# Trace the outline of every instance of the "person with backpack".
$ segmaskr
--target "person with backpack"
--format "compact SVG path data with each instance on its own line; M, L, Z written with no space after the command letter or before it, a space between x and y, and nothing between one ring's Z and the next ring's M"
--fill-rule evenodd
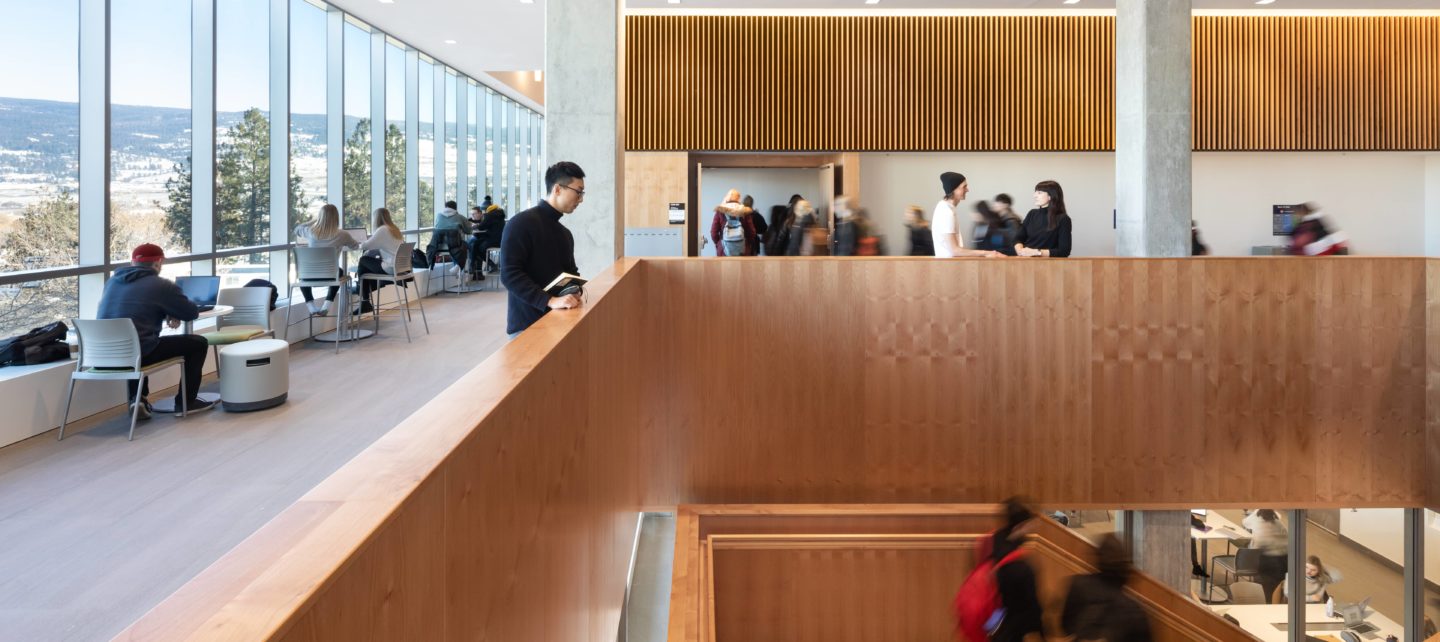
M746 256L748 248L753 247L756 242L755 231L750 216L751 210L742 204L739 190L731 189L727 193L722 203L716 207L711 229L711 238L716 248L716 256Z
M1019 498L1010 498L1004 504L1005 525L981 542L976 549L976 565L959 590L955 602L959 639L971 642L1023 642L1033 634L1036 642L1043 637L1042 610L1038 599L1036 577L1022 546L1031 531L1035 513Z
M1073 577L1064 603L1060 625L1063 633L1074 637L1076 641L1101 640L1108 642L1150 642L1153 638L1148 617L1141 605L1125 593L1125 586L1134 572L1130 557L1123 544L1114 534L1104 534L1097 544L1096 559L1097 573Z
M754 241L749 247L747 251L747 255L752 256L760 256L762 253L761 241L767 234L769 227L766 220L759 210L754 208L754 199L752 195L745 195L742 201L743 206L751 210L750 218L754 232Z
M788 205L777 205L772 208L769 225L763 239L764 252L768 256L786 256L788 252L791 228L794 222L794 202L802 200L798 194L793 196Z

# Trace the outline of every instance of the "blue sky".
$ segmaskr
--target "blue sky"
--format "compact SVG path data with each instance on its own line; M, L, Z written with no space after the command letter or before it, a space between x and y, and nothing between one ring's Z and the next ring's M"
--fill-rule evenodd
M190 0L112 0L111 94L113 104L190 108ZM13 63L0 66L0 96L67 101L78 100L78 0L0 0L0 57ZM268 109L268 0L217 0L217 106L220 111L238 111L253 107ZM302 0L291 0L291 111L295 113L325 113L325 11ZM346 60L358 62L347 74L345 112L352 115L369 115L369 34L347 23L345 43ZM387 61L388 68L400 72L402 60ZM395 92L389 92L391 106L400 101Z

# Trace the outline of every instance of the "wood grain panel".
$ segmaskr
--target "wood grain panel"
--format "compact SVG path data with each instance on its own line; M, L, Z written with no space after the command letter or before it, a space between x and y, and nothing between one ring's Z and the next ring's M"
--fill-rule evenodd
M742 640L832 641L837 640L951 640L954 627L950 599L973 565L973 546L998 523L998 506L907 504L903 505L695 505L679 507L677 522L676 560L710 557L709 575L687 575L677 571L673 581L669 642L696 642ZM1131 594L1150 614L1155 639L1163 641L1244 641L1252 638L1202 606L1147 576L1136 576L1130 584ZM1050 628L1057 630L1059 613L1073 575L1093 572L1093 546L1080 535L1049 520L1037 520L1029 561L1036 568L1038 593Z
M1273 505L1280 507L1418 506L1433 498L1425 467L1435 465L1435 330L1437 262L1423 259L1346 257L1329 259L1277 258L983 260L869 259L623 260L591 282L586 308L548 316L441 394L120 636L124 639L392 639L613 640L638 510L691 502L993 502L1018 492L1050 505L1167 508ZM690 558L682 567L688 578L705 572Z
M1099 16L646 16L627 16L627 150L859 151L1108 151L1114 149L1114 17ZM1440 150L1440 16L1198 16L1193 19L1194 148L1198 151L1385 151Z

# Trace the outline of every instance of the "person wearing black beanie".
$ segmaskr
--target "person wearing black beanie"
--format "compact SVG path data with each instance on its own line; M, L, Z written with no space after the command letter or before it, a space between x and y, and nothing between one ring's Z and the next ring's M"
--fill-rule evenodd
M998 257L1004 255L993 251L966 249L959 231L956 209L959 202L965 199L969 188L967 179L960 173L947 171L940 175L944 196L937 204L933 212L930 225L936 257L947 258L970 256L987 257Z

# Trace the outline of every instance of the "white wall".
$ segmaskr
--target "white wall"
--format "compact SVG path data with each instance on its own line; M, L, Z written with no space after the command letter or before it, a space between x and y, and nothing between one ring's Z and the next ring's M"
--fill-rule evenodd
M715 206L719 204L728 190L733 188L755 197L755 208L769 223L771 206L787 204L791 196L798 193L818 205L823 202L823 192L833 188L823 183L823 169L783 168L704 168L700 175L701 191L697 215L701 234L706 240L699 256L715 256L714 244L709 241L709 232Z
M1404 509L1340 509L1340 534L1399 565L1404 565ZM1433 511L1423 510L1425 524L1423 529L1425 544L1424 553L1425 579L1433 582L1440 582L1440 531L1432 525L1436 515ZM1348 570L1341 567L1342 575Z
M1193 215L1200 227L1202 237L1215 255L1249 255L1251 246L1280 244L1284 241L1271 236L1271 205L1315 201L1349 235L1354 252L1369 255L1420 255L1426 253L1428 237L1434 254L1440 254L1440 156L1409 153L1200 153L1194 155ZM1001 191L1013 195L1020 215L1029 210L1035 182L1049 178L1061 182L1074 223L1074 253L1078 256L1109 256L1116 252L1112 219L1115 188L1114 155L1110 153L878 153L862 155L862 193L865 205L887 235L891 253L904 252L903 212L906 204L919 204L928 214L940 197L939 174L945 170L964 173L971 183L970 213L975 201L988 200Z
M1426 155L1425 172L1425 181L1426 185L1425 196L1425 248L1427 256L1440 256L1440 154Z

